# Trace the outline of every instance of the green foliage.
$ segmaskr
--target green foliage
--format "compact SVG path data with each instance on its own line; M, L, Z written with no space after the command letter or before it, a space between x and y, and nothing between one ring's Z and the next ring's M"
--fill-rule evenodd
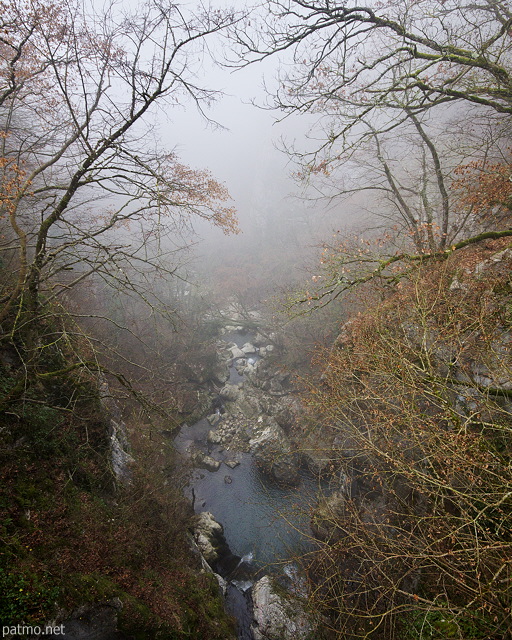
M70 612L85 604L99 604L119 597L124 605L119 614L119 629L133 638L202 639L221 640L233 637L233 623L225 612L216 581L199 573L184 541L189 516L181 490L182 478L171 448L141 433L141 425L132 440L136 457L145 460L144 467L134 468L131 485L118 490L114 499L108 453L108 426L95 381L83 376L68 376L57 389L47 383L35 385L9 407L0 436L0 590L1 598L0 619L5 624L44 624L59 609ZM0 381L6 389L12 385L6 371Z
M436 611L428 612L423 611L411 613L404 617L403 624L404 640L446 640L450 639L467 640L482 640L494 637L495 626L485 617L469 611L456 615L446 611Z
M33 574L21 573L11 573L0 567L0 592L2 596L0 600L0 619L3 625L13 625L25 623L39 622L52 612L59 594L59 587L53 586L46 575L39 577Z

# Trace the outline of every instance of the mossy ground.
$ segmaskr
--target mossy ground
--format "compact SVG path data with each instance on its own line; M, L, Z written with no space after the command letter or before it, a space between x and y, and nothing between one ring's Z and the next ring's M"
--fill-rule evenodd
M215 578L199 571L185 539L190 513L181 491L185 477L168 443L134 419L134 455L138 461L131 470L132 480L128 486L116 489L109 465L108 424L99 402L96 380L79 373L58 386L37 386L3 415L0 436L0 589L1 593L0 616L3 625L31 624L42 625L84 604L103 602L118 597L123 604L118 628L131 638L170 638L225 639L233 636L231 619L225 614ZM13 364L0 368L0 386L8 389L13 371Z

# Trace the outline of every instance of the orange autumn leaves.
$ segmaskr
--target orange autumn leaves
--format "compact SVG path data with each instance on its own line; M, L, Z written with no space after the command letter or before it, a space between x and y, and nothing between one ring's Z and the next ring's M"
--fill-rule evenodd
M508 218L512 210L512 160L498 163L485 163L479 159L466 164L457 167L454 172L457 177L452 184L452 189L458 194L460 206L470 210L474 216L484 221L488 220Z

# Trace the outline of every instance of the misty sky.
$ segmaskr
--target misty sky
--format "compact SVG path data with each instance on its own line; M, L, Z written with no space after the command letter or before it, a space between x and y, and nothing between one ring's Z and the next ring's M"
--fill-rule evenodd
M277 122L284 114L256 107L252 102L262 105L268 101L263 84L263 76L268 86L274 84L279 62L276 57L236 71L208 62L203 66L199 80L202 85L221 91L225 94L207 111L208 116L220 124L223 128L211 126L190 103L167 113L168 120L161 123L162 142L169 148L175 148L181 161L195 168L208 168L215 178L226 184L234 200L243 229L253 209L272 205L278 210L283 200L293 193L298 194L301 190L291 176L294 168L285 153L278 149L282 136L290 143L296 138L304 139L308 128L307 119L302 117L287 118L284 122ZM288 202L287 207L304 207L293 198L294 205Z

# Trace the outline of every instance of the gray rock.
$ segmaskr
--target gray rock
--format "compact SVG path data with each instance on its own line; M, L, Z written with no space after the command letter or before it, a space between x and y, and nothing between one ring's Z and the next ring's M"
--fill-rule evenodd
M115 477L118 482L122 484L129 484L131 476L130 469L130 465L134 462L134 458L128 452L128 445L126 432L126 428L123 421L117 423L114 419L110 419L109 423L110 441L110 449L112 469Z
M291 450L291 444L284 432L274 420L268 419L263 425L263 428L258 436L250 440L250 448L260 469L267 475L275 480L280 484L296 484L299 479L299 458L297 454Z
M255 354L256 352L256 348L250 343L248 342L244 344L241 349L245 354Z
M218 430L210 430L207 437L207 441L212 444L220 444L222 440L222 432Z
M225 461L225 463L229 468L233 469L240 465L240 462L236 460L227 460L229 461Z
M218 422L219 422L221 417L220 414L216 413L207 416L207 419L211 426L216 426Z
M225 384L229 379L230 375L228 366L224 363L220 363L214 370L212 376L215 383L221 384Z
M236 385L227 384L220 390L219 395L222 399L233 402L236 401L239 395L240 391L239 387Z
M335 523L343 519L346 499L342 492L335 492L329 496L321 498L317 506L312 515L311 522L311 528L315 537L323 541L330 541L334 535L339 536L340 531Z
M266 575L254 584L252 589L253 611L254 622L251 628L253 632L255 640L306 640L313 633L313 627L310 620L306 614L301 601L290 594L286 594L282 588L276 589L270 577Z
M504 260L508 260L512 258L512 250L511 248L507 248L495 254L493 254L489 259L493 262L500 262Z
M196 465L199 467L213 472L218 470L221 464L218 460L216 460L210 456L206 455L199 454L196 458Z
M304 451L302 453L302 458L308 469L312 474L318 477L325 475L332 470L332 463L333 455L331 451L319 449Z
M214 575L217 580L219 585L219 589L222 595L222 596L226 596L228 585L227 581L223 578L220 574L214 573Z
M455 275L449 287L449 290L453 292L462 291L468 291L470 287L466 284L461 282L460 281L456 275Z
M219 550L225 543L222 525L216 521L213 515L209 512L202 512L196 518L193 528L194 539L202 555L206 560L210 564L218 559L219 555Z
M281 383L276 379L275 378L270 381L270 391L273 393L282 393L283 391L283 387Z
M254 338L253 340L253 344L257 346L262 346L266 341L267 343L267 338L265 338L262 334L258 332Z
M245 357L245 353L239 347L235 346L230 348L230 351L232 355L232 357L236 359Z

